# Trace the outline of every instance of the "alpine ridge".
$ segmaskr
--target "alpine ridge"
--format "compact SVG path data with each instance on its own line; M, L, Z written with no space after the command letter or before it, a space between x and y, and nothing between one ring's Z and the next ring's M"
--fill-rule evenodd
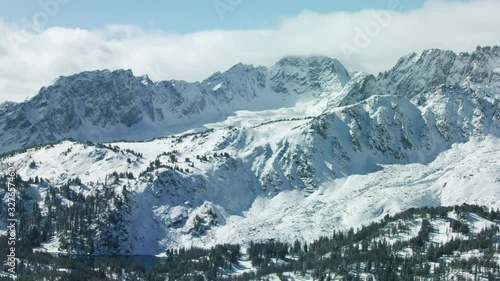
M301 58L297 57L286 57L270 68L238 64L223 73L215 73L202 82L188 83L184 81L167 81L153 82L147 76L135 77L131 70L101 71L84 72L67 77L59 77L53 85L42 88L38 94L30 100L19 104L5 103L0 108L0 127L4 133L0 141L1 145L0 153L29 146L54 142L68 137L80 141L92 141L97 142L123 140L142 140L182 132L188 129L200 127L208 121L221 121L237 110L260 110L294 106L298 100L309 100L318 98L320 94L340 89L350 78L346 69L336 60L324 57Z
M411 208L477 204L492 208L500 208L500 47L479 47L474 53L456 53L434 49L411 54L400 59L393 68L376 76L346 70L338 60L325 57L285 57L269 68L238 64L223 73L215 73L202 82L167 81L153 82L147 76L136 77L128 70L86 72L57 79L53 85L41 89L37 96L23 103L5 103L0 106L1 151L0 170L15 165L24 188L26 209L40 209L39 225L47 228L35 248L42 251L97 255L106 254L164 254L170 248L196 246L206 247L223 243L243 243L273 239L290 242L296 239L310 241L331 233L333 229L343 230L369 223ZM73 215L66 220L55 220L54 212Z

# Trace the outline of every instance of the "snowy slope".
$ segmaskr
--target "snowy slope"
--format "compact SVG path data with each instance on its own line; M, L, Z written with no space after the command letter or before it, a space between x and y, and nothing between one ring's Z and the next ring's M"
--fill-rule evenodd
M162 254L166 248L182 246L209 246L218 243L244 243L257 240L277 239L291 242L296 239L310 241L324 235L330 235L333 229L346 229L368 223L413 207L449 205L472 203L496 208L500 207L500 157L500 144L498 138L488 138L484 140L472 140L468 143L455 145L428 164L401 164L385 165L377 172L324 181L315 192L305 193L299 190L286 190L274 196L251 188L259 186L259 182L242 168L229 168L222 164L228 161L211 159L218 164L215 172L211 167L204 168L200 165L201 175L183 174L161 169L152 183L142 179L135 181L127 181L131 187L131 221L129 227L129 242L134 254ZM49 171L36 173L50 181L57 181L58 177L51 178L53 169L64 169L65 163L55 162ZM196 233L194 223L196 215L201 218L204 231ZM23 177L34 176L31 170L22 168L18 171ZM67 142L53 148L50 153L62 151ZM36 153L31 153L31 159L41 164L49 164L36 161ZM12 158L17 163L23 163L17 158ZM97 173L92 179L99 180ZM39 189L42 196L45 189ZM240 176L231 178L235 173ZM165 184L159 181L170 182Z
M330 235L333 229L346 229L380 219L387 214L393 214L413 207L451 205L467 202L497 208L500 203L500 163L497 159L500 155L499 142L495 138L482 142L472 142L454 147L429 164L391 165L385 166L381 171L364 175L355 175L345 178L326 182L316 191L307 197L299 191L284 192L272 198L259 198L244 216L235 216L230 219L232 223L217 230L218 242L227 241L242 242L251 237L258 240L264 240L278 237L287 241L302 239L309 241L323 235Z
M302 58L286 57L269 69L238 64L224 73L216 73L203 82L192 84L180 81L151 82L147 77L134 77L130 71L97 71L61 78L30 101L20 104L5 104L0 107L0 124L6 132L1 138L3 152L38 142L54 141L66 136L80 140L113 141L104 145L66 141L8 154L0 159L0 170L14 165L23 179L42 177L45 183L32 183L31 190L42 209L47 210L44 199L50 187L59 187L78 176L83 184L70 187L76 192L88 195L100 194L111 187L126 205L121 208L120 252L128 254L162 254L167 248L185 246L208 246L220 243L273 239L292 241L296 239L312 240L333 230L359 226L412 207L450 205L466 202L500 208L500 101L500 85L494 70L500 67L500 47L478 49L475 53L457 55L451 52L432 50L402 58L394 68L377 78L361 73L350 75L337 60L320 57ZM114 178L113 173L131 173L133 177ZM64 198L64 204L71 204L70 198ZM57 252L57 244L49 247Z
M500 207L499 170L500 145L497 137L474 138L463 144L456 144L434 159L413 164L407 159L391 159L402 164L378 163L377 167L368 167L364 172L358 167L339 169L346 174L335 173L335 167L340 167L331 156L319 156L315 159L309 158L307 150L301 151L295 144L305 142L311 136L294 128L302 126L308 131L307 120L277 122L247 130L219 129L209 132L169 138L142 143L115 143L119 147L143 153L144 160L112 151L64 142L51 148L45 148L16 155L2 161L7 165L18 165L22 178L40 176L56 185L69 177L80 175L83 181L104 181L110 172L132 171L137 178L148 162L155 160L157 154L163 164L190 170L182 172L166 168L159 168L135 180L122 181L115 189L126 183L130 192L130 208L129 242L135 254L157 254L170 247L196 245L205 246L222 243L276 238L291 241L298 238L309 240L331 233L332 229L344 229L358 226L412 207L460 204L464 202ZM390 160L379 155L352 154L350 162L367 163L370 158ZM296 163L276 159L290 154L303 158ZM168 157L159 154L174 150L179 160L171 164ZM313 146L319 155L328 147ZM288 180L286 172L296 175L297 180ZM38 167L32 170L27 166L34 160ZM313 171L302 170L304 160ZM201 229L195 226L196 217L201 218ZM207 156L207 161L198 160L197 156ZM88 155L103 155L108 156L93 158ZM128 158L134 159L133 163L127 163ZM69 146L72 151L64 155ZM84 162L78 161L85 154ZM219 155L228 152L229 157ZM101 187L89 185L89 189Z

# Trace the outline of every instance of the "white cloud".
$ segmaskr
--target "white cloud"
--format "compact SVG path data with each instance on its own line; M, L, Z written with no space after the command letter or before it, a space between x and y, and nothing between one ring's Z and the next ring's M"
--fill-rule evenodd
M423 9L402 13L397 11L400 7L397 0L388 0L388 10L365 10L357 12L323 14L304 12L295 17L283 19L277 28L262 30L214 30L181 35L169 34L155 30L143 30L134 26L116 25L97 30L50 28L38 33L32 33L0 20L0 102L6 100L21 101L37 92L40 87L47 85L60 75L68 75L85 70L131 68L136 75L148 74L153 80L180 79L191 81L204 79L214 72L224 70L239 62L257 65L270 65L285 55L325 55L338 58L348 69L376 73L389 69L401 55L430 48L450 49L457 52L474 50L477 45L500 45L500 0L478 0L466 2L428 1Z

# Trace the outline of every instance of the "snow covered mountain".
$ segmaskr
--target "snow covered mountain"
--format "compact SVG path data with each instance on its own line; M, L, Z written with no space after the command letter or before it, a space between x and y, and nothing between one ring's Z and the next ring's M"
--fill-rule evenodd
M142 140L181 132L201 126L208 121L221 121L237 110L260 110L294 106L298 100L308 100L317 99L320 94L341 88L350 78L346 69L336 60L323 57L312 57L308 58L286 57L270 68L238 64L223 73L215 73L203 82L189 83L182 81L169 81L153 82L147 76L135 77L130 70L85 72L67 77L59 77L52 86L42 88L37 96L26 102L17 104L5 102L0 108L0 128L3 133L0 139L1 148L0 153L24 147L52 142L67 138L84 141Z
M371 95L389 94L398 96L409 100L423 94L435 91L439 87L446 86L450 87L459 86L476 91L476 94L493 95L497 94L500 83L500 71L498 64L500 57L500 46L479 48L475 52L455 54L454 52L434 49L411 54L401 58L391 70L380 74L376 77L366 74L358 74L352 81L351 90L339 105L345 105L362 100Z
M395 67L377 77L361 73L350 74L337 60L321 57L286 57L269 68L238 64L224 73L217 73L199 84L176 81L153 82L146 77L134 77L130 71L106 71L88 72L60 78L29 101L20 104L4 103L0 109L0 127L5 133L1 136L2 152L70 137L78 141L109 142L105 146L69 140L7 154L0 160L0 170L14 165L23 179L28 180L25 202L41 208L42 220L50 220L49 209L54 204L65 205L60 214L90 208L92 216L79 218L68 226L62 222L41 245L44 250L83 253L160 254L171 247L276 239L291 241L298 239L311 240L337 229L355 227L413 207L472 203L500 208L500 47L484 47L470 54L431 50L403 57ZM83 243L64 231L65 227L85 238ZM98 199L104 201L93 208L87 205Z

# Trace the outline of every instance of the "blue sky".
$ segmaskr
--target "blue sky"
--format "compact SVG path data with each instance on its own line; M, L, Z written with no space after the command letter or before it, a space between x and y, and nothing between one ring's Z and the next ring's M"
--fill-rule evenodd
M338 11L358 11L364 9L385 9L392 0L337 0L333 1L321 0L302 1L278 0L184 0L150 1L110 0L106 1L90 0L60 0L68 3L60 6L61 11L49 20L46 27L59 26L73 28L97 29L112 24L127 24L139 26L145 29L156 29L176 33L184 33L216 29L244 29L267 28L276 26L283 17L292 17L306 10L322 13L328 13ZM43 3L48 3L59 0L15 1L0 1L0 17L9 22L20 23L23 17L32 20L33 16L42 9ZM399 0L404 11L420 8L424 5L424 0Z
M36 94L41 87L49 85L59 76L100 69L131 69L136 76L147 74L152 80L174 80L200 81L219 71L225 71L237 63L270 66L283 57L291 55L300 56L320 55L336 58L350 71L360 71L375 74L391 69L401 56L431 48L439 48L457 52L472 51L478 46L498 45L500 41L500 0L320 0L182 0L154 1L106 0L37 0L27 1L5 0L0 3L0 100L22 101ZM37 20L42 20L38 28L32 28ZM390 9L395 2L398 9Z

